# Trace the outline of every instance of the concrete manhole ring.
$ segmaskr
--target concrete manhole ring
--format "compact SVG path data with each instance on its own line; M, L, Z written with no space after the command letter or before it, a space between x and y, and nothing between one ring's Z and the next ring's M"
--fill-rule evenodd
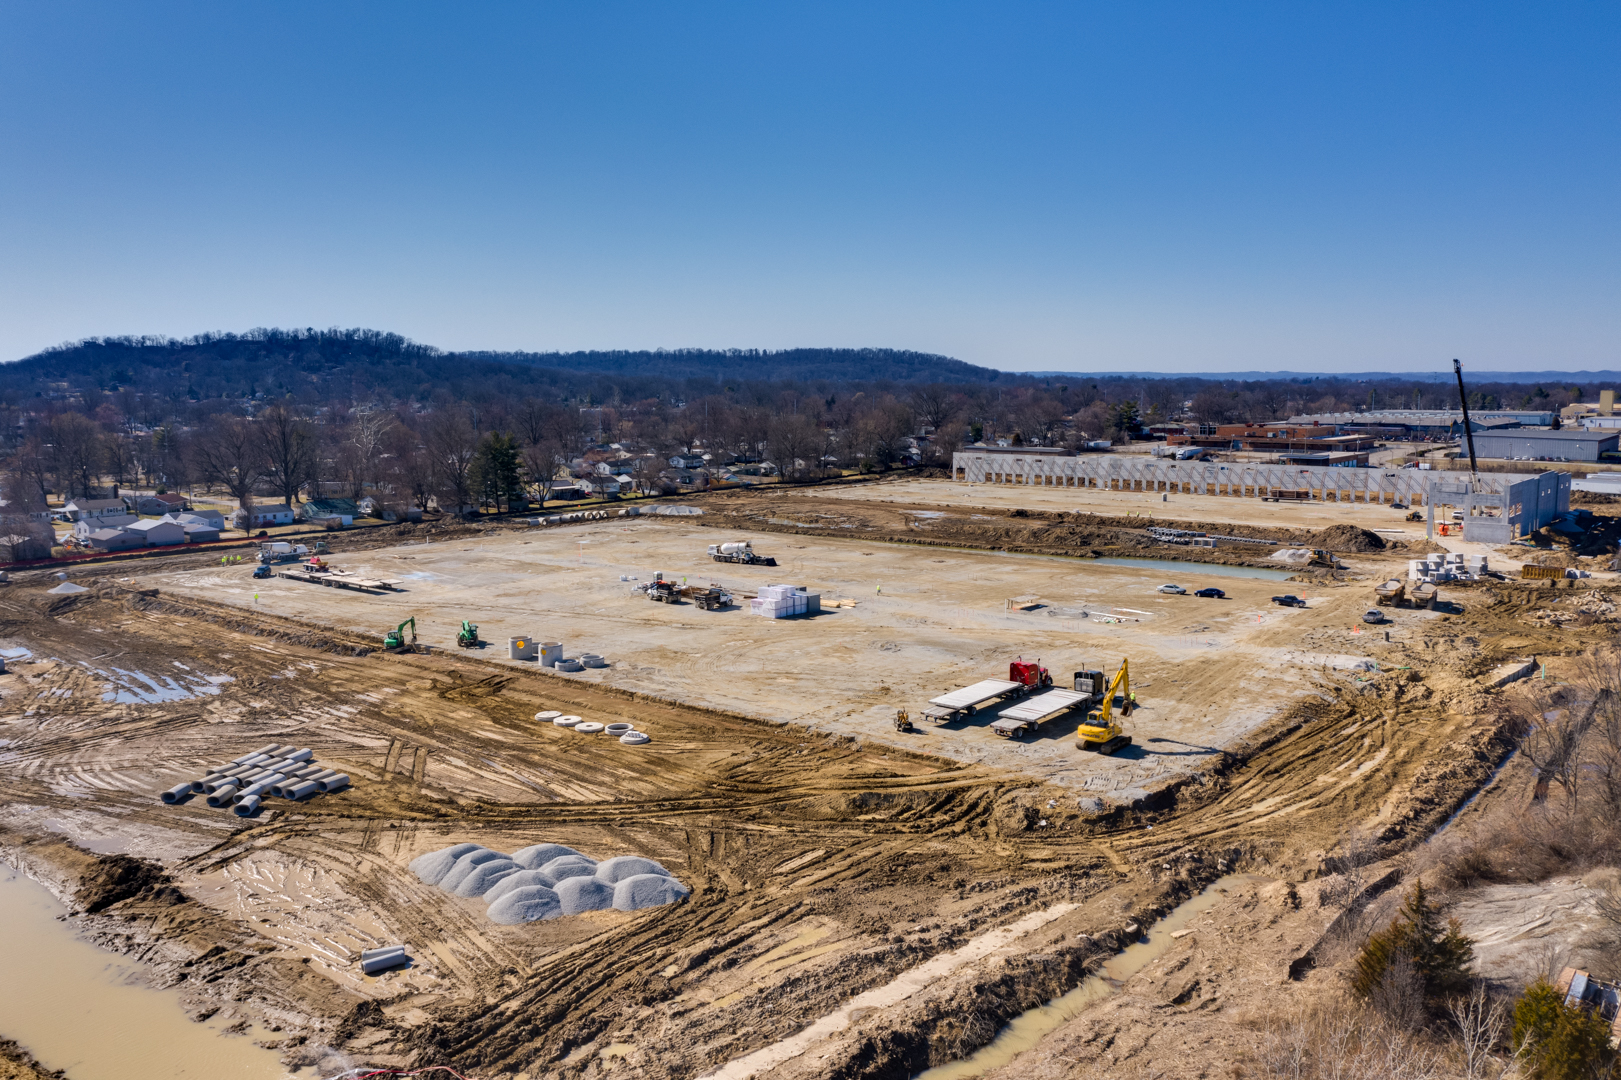
M555 726L564 727L574 727L582 722L583 717L568 715L569 716L559 715L554 718L552 722Z
M553 720L562 715L559 711L542 711L535 714L534 719L537 721L542 721Z
M650 736L642 732L632 730L619 737L619 741L625 745L638 745L646 743L650 741Z
M585 722L576 724L574 730L580 733L591 734L601 733L604 729L604 725L597 722Z
M604 731L611 736L618 737L623 735L633 730L633 725L629 723L619 722L605 725Z

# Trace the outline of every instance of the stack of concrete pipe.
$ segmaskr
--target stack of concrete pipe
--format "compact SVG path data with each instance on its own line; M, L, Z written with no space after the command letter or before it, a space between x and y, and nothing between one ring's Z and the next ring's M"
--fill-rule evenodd
M409 867L424 883L435 885L458 897L480 899L488 905L487 915L495 923L510 925L611 908L630 911L672 903L685 898L690 891L657 862L638 856L622 856L597 862L575 850L558 844L536 844L507 855L465 842L414 859Z
M315 764L313 750L272 743L211 771L201 779L184 782L159 794L165 804L185 802L194 794L205 794L208 806L216 808L231 808L236 815L249 818L259 811L265 798L276 797L299 801L321 794L339 791L351 784L349 775Z

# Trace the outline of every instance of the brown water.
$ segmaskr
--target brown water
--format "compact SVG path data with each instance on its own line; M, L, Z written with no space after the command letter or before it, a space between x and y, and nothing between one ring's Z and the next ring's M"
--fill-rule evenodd
M1157 923L1138 941L1104 963L1101 976L1089 976L1077 988L1043 1006L1028 1010L1005 1026L994 1040L967 1058L937 1066L917 1075L916 1080L965 1080L978 1077L1009 1063L1016 1055L1034 1047L1040 1039L1093 1004L1113 994L1118 987L1164 953L1173 941L1172 934L1186 926L1193 918L1214 906L1234 887L1270 880L1256 875L1230 875L1217 880L1200 893L1181 904Z
M42 885L0 864L0 1035L16 1040L49 1069L65 1069L71 1080L281 1080L289 1075L274 1052L255 1046L247 1035L224 1035L218 1023L194 1023L184 1012L178 994L143 985L140 965L102 950L75 935L70 924L58 920L65 910Z

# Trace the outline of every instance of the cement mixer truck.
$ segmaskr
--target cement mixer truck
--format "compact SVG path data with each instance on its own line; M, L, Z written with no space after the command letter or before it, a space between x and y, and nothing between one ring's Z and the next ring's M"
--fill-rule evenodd
M752 551L750 541L724 543L708 546L708 553L714 561L773 567L778 565L773 557L762 556Z

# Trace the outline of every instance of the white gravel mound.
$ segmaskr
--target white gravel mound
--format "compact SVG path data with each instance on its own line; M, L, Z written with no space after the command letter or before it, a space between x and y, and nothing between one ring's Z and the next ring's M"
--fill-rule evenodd
M556 882L575 877L590 877L595 874L597 866L596 862L582 855L576 854L553 859L539 868Z
M642 874L624 878L613 888L613 907L619 910L630 911L670 904L686 897L690 890L672 877L661 874Z
M461 856L437 884L447 892L454 892L461 882L466 877L480 864L498 859L507 860L506 855L483 848Z
M536 844L516 850L510 857L523 869L537 870L554 859L572 855L584 857L577 850L558 844Z
M424 883L432 885L439 883L461 857L472 852L484 850L480 845L469 843L462 843L419 856L409 864L409 869Z
M655 861L640 856L620 856L605 860L598 864L595 875L598 880L610 885L614 885L629 877L641 875L654 875L671 876L667 870Z
M605 909L613 906L615 898L615 889L592 878L592 877L568 877L555 886L555 893L562 906L562 914L575 915L588 911Z
M455 895L467 898L482 896L489 888L505 877L518 873L521 868L512 860L505 858L498 858L477 865L458 883L454 890Z
M492 903L488 911L488 916L493 922L504 925L513 925L540 920L555 918L564 913L558 894L545 886L534 885L513 889Z
M520 869L516 872L502 878L494 883L482 896L486 903L492 903L511 891L520 888L536 886L551 888L553 880L541 870Z

